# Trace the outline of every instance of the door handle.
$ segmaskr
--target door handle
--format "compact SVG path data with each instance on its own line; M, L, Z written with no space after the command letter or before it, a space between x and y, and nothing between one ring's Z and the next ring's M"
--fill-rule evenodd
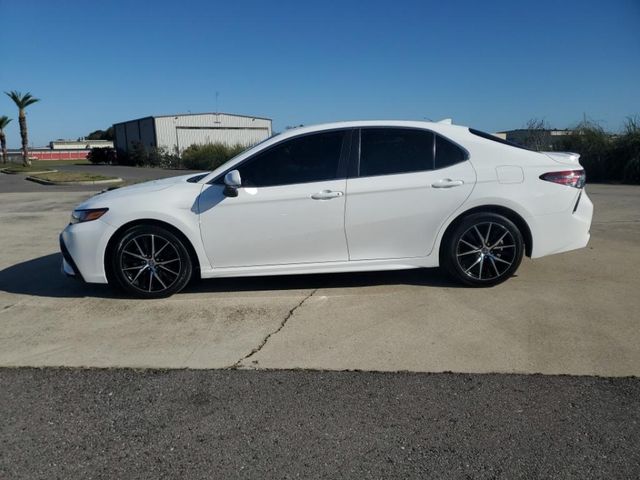
M443 179L441 179L436 182L432 183L432 187L435 188L450 188L458 186L462 186L465 182L461 180L454 180L447 178Z
M322 191L311 195L311 198L315 200L326 200L343 196L343 192L339 191L324 190Z

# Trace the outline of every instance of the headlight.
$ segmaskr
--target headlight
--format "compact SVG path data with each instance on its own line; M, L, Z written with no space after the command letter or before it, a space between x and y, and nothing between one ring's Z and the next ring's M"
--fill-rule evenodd
M73 224L86 222L98 219L105 214L108 210L108 208L100 208L98 209L77 209L72 212L71 217L70 223Z

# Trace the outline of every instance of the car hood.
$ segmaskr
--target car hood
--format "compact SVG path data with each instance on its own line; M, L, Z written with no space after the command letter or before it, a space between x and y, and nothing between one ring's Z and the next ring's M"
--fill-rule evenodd
M190 174L144 182L99 193L88 199L76 207L77 209L90 208L98 208L112 201L139 195L144 195L148 193L164 190L178 184L182 184L187 182L190 178L200 175L197 173L190 173Z

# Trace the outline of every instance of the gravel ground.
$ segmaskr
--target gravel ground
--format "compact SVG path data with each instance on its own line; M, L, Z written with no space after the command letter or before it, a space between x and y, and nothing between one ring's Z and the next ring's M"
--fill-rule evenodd
M636 378L613 378L525 375L472 375L301 371L183 370L163 371L56 369L0 369L0 479L95 478L492 478L640 478L640 381Z

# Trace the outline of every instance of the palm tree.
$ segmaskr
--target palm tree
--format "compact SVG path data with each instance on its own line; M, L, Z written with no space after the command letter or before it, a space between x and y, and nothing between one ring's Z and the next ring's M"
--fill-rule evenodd
M5 116L0 116L0 145L1 147L3 164L6 164L8 156L7 152L6 141L6 136L4 132L4 128L13 120Z
M17 91L5 92L5 94L11 98L19 109L19 124L22 143L23 166L30 166L31 162L28 155L28 134L25 111L26 107L39 101L39 99L35 98L28 92L24 94Z

